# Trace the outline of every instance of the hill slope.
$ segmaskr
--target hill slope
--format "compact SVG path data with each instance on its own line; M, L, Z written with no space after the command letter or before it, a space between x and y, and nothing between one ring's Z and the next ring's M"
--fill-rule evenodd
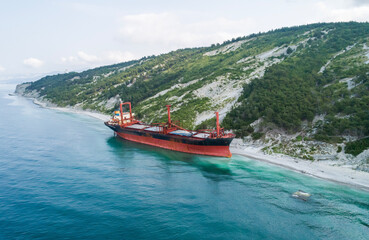
M47 77L23 86L24 94L62 106L74 106L108 113L118 106L119 100L132 102L136 114L144 120L150 122L157 122L165 119L165 104L173 104L173 119L181 119L183 127L212 127L214 110L220 111L224 126L235 131L238 136L256 140L260 138L268 144L264 151L279 152L295 155L290 143L286 145L280 136L288 136L286 141L294 141L299 143L316 140L334 144L336 152L340 152L340 143L364 138L369 135L369 83L368 79L369 67L369 23L348 23L326 23L279 29L265 33L255 34L203 48L181 49L170 53L141 59L136 61L98 68L79 73L70 73ZM310 144L308 150L300 146L305 152L295 154L309 159L316 152ZM364 145L357 154L369 147L365 144L369 141L361 141L359 145Z

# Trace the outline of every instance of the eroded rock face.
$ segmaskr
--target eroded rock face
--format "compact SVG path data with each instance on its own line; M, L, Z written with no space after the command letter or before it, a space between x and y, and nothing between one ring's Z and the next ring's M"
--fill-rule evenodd
M16 86L15 93L21 95L23 95L26 90L27 87L31 85L30 83L22 83L24 84L20 84Z

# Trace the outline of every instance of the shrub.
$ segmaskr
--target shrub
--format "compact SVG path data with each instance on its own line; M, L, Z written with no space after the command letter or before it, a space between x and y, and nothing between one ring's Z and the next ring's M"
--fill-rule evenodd
M251 134L253 140L257 140L264 136L264 133L259 132L255 132Z
M338 146L337 153L340 153L342 151L342 147L340 146Z
M349 142L346 144L345 153L351 154L355 156L359 155L360 153L369 148L369 137L367 137L356 141L350 142Z

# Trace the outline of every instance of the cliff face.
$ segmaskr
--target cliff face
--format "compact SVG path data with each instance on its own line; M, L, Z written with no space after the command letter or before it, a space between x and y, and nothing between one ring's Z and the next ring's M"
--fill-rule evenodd
M323 23L282 29L238 38L208 47L187 49L182 49L158 56L153 56L134 61L93 69L79 73L74 72L45 77L35 82L19 85L16 91L20 94L41 99L62 107L69 106L109 113L116 108L120 100L133 102L134 111L143 121L156 122L164 120L166 103L173 106L172 118L181 120L183 127L213 127L214 110L219 111L224 126L234 131L238 136L253 142L262 142L266 152L281 152L313 160L319 153L344 152L345 142L352 142L369 136L369 23L349 23ZM320 147L325 144L329 144L328 148ZM312 143L321 142L318 147Z
M16 86L15 93L21 95L23 95L24 97L26 89L26 88L30 86L32 84L30 83L22 83L24 84L20 84ZM28 90L27 92L29 92Z

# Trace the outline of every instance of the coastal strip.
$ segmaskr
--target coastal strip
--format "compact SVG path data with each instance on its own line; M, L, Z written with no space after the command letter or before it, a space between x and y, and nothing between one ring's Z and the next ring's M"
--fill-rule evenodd
M98 119L102 121L108 121L111 117L111 116L97 112L93 111L83 110L75 108L69 107L59 107L49 106L45 103L34 98L28 98L33 101L33 103L42 107L45 108L59 111L73 113L85 115Z
M322 179L331 181L337 183L342 184L369 191L369 173L352 169L350 165L344 166L339 166L335 165L334 161L314 161L304 160L280 154L271 155L265 154L259 150L254 148L242 148L230 147L232 154L239 155L255 160L264 162L275 165L300 173L310 176Z
M352 165L338 165L336 161L331 161L327 160L323 161L313 161L305 160L281 154L266 154L262 152L260 148L246 147L242 147L237 144L231 145L230 148L232 154L244 156L253 160L261 161L288 169L300 173L310 176L342 184L369 191L369 173L362 171L352 169ZM32 100L34 104L36 104L42 107L59 111L67 112L86 115L104 121L108 120L110 116L98 112L68 107L58 107L55 105L33 96L24 96L23 94L16 91L16 95ZM242 141L241 139L234 140Z

